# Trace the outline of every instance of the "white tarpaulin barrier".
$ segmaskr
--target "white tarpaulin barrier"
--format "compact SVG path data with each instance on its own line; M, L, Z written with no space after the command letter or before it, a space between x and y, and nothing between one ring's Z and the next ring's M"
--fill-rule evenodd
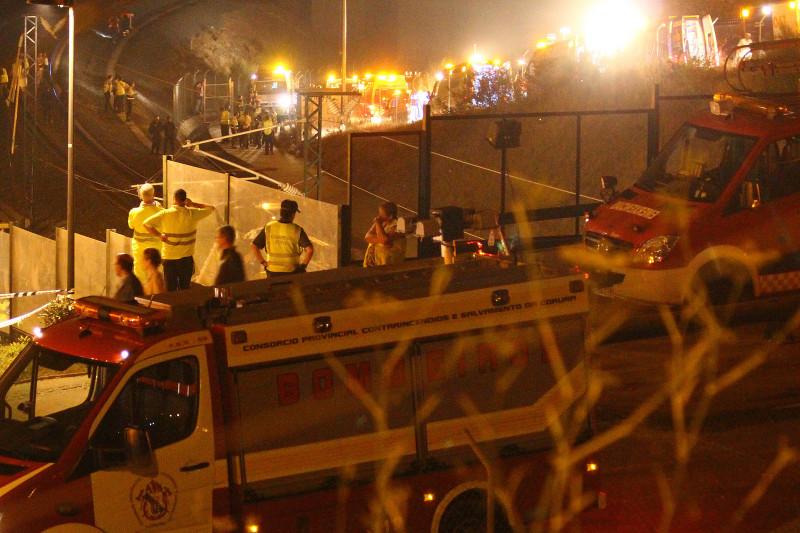
M35 313L21 324L17 324L20 317L27 315L47 304L57 296L54 291L65 290L66 284L67 232L60 228L56 229L56 241L38 235L12 226L9 232L0 231L0 296L17 293L13 299L0 298L0 324L5 324L14 316L14 324L29 332L40 323ZM131 253L131 239L108 229L105 243L81 235L75 234L75 298L91 295L113 294L117 281L113 265L117 253Z
M76 234L74 243L75 249L75 298L80 298L85 296L102 294L106 286L107 277L106 260L106 243L81 235ZM67 241L68 235L65 229L57 228L56 235L58 258L58 269L57 286L62 287L67 287Z
M315 251L309 270L319 270L337 268L341 236L340 207L311 199L290 195L278 190L222 173L201 169L173 161L167 161L165 167L165 199L170 201L175 190L181 188L186 191L188 197L199 202L216 206L216 213L202 221L198 227L195 254L196 282L206 285L212 284L217 272L219 252L213 246L217 228L227 222L237 230L237 249L244 259L247 279L263 278L263 270L250 251L249 243L265 224L279 216L280 201L290 199L297 201L301 212L296 215L295 222L304 228L314 246Z
M11 228L11 283L10 292L18 292L57 289L56 278L56 263L57 257L55 241L16 227ZM15 299L12 304L12 316L18 316L30 312L44 305L53 299L53 295L39 295L26 298Z
M314 246L314 254L309 270L324 270L338 267L338 254L340 237L339 206L302 197L292 196L276 189L269 188L243 180L232 178L231 185L230 222L237 230L241 239L250 242L267 223L278 218L281 200L291 199L297 202L300 210L294 221L304 228ZM260 272L260 265L254 262L250 267Z

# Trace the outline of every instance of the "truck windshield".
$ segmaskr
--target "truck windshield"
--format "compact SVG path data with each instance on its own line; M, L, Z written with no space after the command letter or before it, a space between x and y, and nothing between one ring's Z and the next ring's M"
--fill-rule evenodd
M635 185L640 188L658 194L691 201L713 203L718 199L755 145L757 139L753 138L685 124L646 170Z
M106 365L56 352L31 343L23 351L16 362L0 379L0 396L3 400L0 424L0 454L25 460L51 462L57 460L100 396L119 368L117 365Z
M256 84L256 90L257 94L277 94L284 93L288 92L287 85L286 81L276 80L268 80L266 81L258 81Z

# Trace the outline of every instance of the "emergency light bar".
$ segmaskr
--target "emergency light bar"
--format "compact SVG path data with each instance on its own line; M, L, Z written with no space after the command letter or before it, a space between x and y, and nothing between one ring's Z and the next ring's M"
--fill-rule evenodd
M727 93L716 93L710 103L710 110L712 114L724 116L728 116L732 114L734 108L741 109L762 114L770 119L774 118L779 115L789 114L790 110L784 106L779 105L771 101L763 99L726 94Z
M143 308L135 305L126 304L106 297L91 296L78 299L74 305L75 311L82 316L112 323L125 327L141 330L157 326L163 321L164 317L160 310Z

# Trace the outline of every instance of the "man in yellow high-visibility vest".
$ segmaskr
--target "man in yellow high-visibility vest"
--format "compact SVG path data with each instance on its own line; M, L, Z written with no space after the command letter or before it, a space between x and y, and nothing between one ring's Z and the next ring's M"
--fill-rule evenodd
M162 242L162 252L164 272L168 291L190 288L190 281L194 271L194 262L193 255L195 250L196 230L198 223L214 211L215 207L190 200L183 189L179 189L174 192L172 206L151 216L144 221L144 227L153 235L159 238Z
M313 246L303 228L293 222L296 214L299 210L297 202L290 200L285 200L281 202L280 220L269 222L251 243L251 247L256 257L264 267L269 277L301 272L305 272L314 252ZM267 252L268 257L265 261L262 254L262 248Z
M160 251L162 247L160 240L154 236L150 234L144 226L144 221L153 215L163 210L163 206L155 200L155 192L153 187L150 183L146 183L139 188L139 195L141 202L139 206L130 210L128 220L129 227L133 230L132 249L134 261L134 267L133 272L140 281L144 281L148 278L145 270L143 257L145 248L154 248Z

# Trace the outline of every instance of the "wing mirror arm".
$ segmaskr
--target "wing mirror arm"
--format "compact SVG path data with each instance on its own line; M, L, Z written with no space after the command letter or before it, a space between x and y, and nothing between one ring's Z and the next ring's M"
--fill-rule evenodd
M604 202L609 203L616 199L617 194L616 192L616 188L618 181L615 176L601 176L601 196Z

